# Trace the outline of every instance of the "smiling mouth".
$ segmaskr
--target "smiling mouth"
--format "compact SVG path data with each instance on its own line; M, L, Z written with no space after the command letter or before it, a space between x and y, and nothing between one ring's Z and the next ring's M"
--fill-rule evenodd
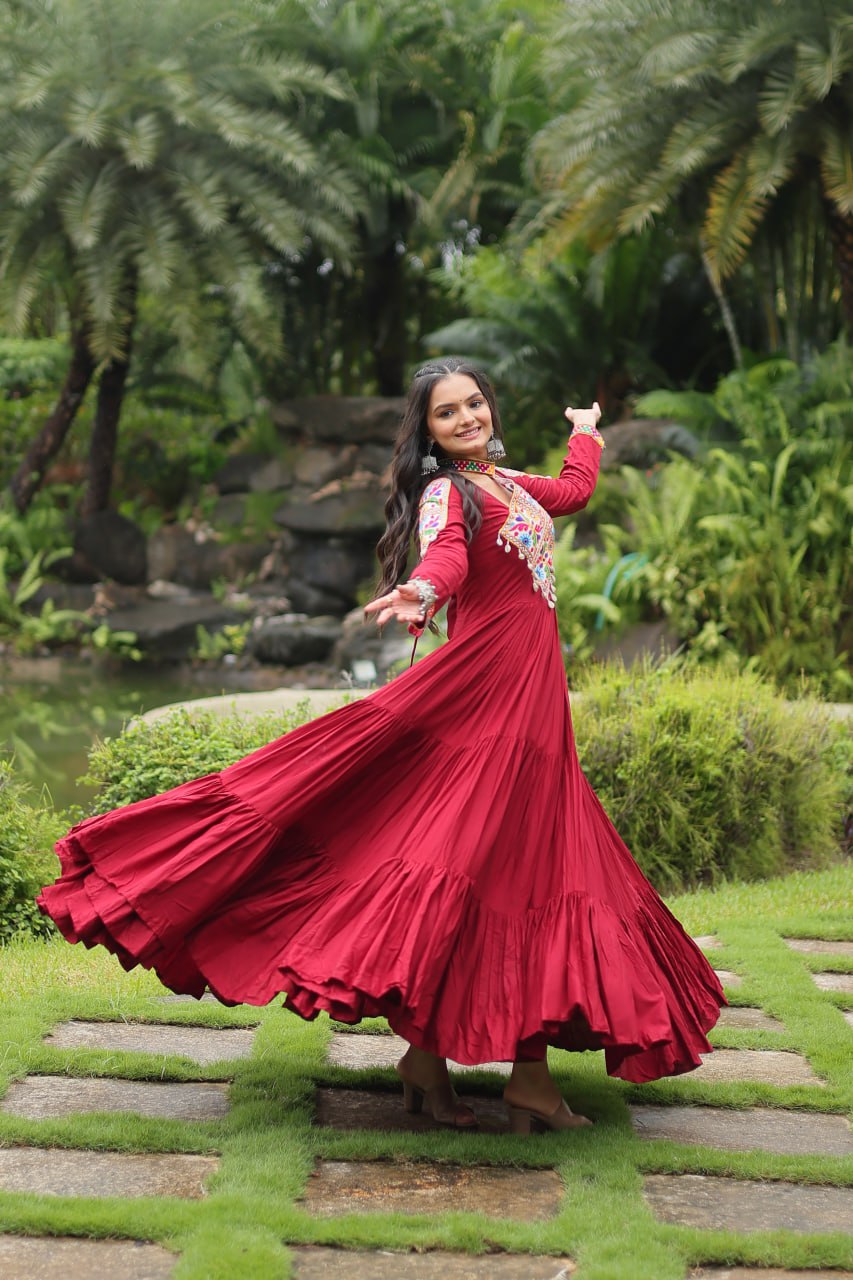
M481 428L479 426L457 433L457 438L464 439L468 438L479 433Z

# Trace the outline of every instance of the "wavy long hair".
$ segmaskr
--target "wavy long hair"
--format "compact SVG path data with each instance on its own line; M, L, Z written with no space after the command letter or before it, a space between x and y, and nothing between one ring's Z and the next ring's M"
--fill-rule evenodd
M427 416L431 394L436 383L449 376L459 374L471 377L480 389L490 409L494 434L497 439L502 439L500 416L493 388L484 372L461 357L446 357L425 365L414 374L400 428L397 435L391 466L391 491L385 505L386 529L377 546L377 554L380 564L380 578L374 598L386 594L403 579L411 542L417 523L420 497L427 483L442 471L424 475L421 463L432 442L427 430ZM443 473L460 492L467 539L471 541L481 527L483 498L477 486L469 481L463 473L448 470ZM447 454L435 443L435 455L440 467Z

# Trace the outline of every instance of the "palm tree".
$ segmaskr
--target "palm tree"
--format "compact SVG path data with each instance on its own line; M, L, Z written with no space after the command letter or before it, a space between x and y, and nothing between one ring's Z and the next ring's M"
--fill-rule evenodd
M848 326L853 330L853 35L849 0L618 0L573 0L555 34L548 65L554 82L571 87L564 111L537 136L534 149L551 194L545 216L556 220L560 236L586 233L600 242L640 230L675 204L701 225L701 248L715 288L742 264L762 234L777 241L797 227L805 198L810 217L817 206L836 254L839 289Z
M184 299L185 307L214 288L255 346L269 351L276 326L264 281L265 258L301 250L309 239L340 260L349 253L358 192L348 171L311 138L306 116L313 101L346 94L337 76L297 57L269 50L286 47L274 19L246 0L0 0L4 42L0 61L0 315L22 331L43 292L60 282L66 299L72 354L67 376L53 413L12 479L11 494L19 511L27 508L50 458L57 452L93 378L98 386L85 507L89 513L108 504L114 446L141 294Z
M442 245L454 237L454 224L461 222L487 239L502 233L519 205L524 189L524 154L529 137L548 117L539 65L543 16L554 0L529 0L525 6L506 0L323 0L282 0L294 16L288 22L308 59L339 71L351 92L345 101L326 100L319 108L319 124L330 143L358 174L364 195L352 275L336 278L319 257L295 264L289 294L290 332L297 343L306 343L313 368L331 376L327 363L334 348L343 353L342 378L356 364L381 394L399 394L429 306L426 270L440 259ZM325 316L332 316L336 340L312 334ZM312 307L306 325L305 303Z

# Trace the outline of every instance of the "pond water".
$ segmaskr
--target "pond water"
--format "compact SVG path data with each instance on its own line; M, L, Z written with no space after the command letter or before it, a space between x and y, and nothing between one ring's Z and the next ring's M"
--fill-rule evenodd
M151 708L186 699L258 687L249 674L241 681L239 673L200 670L164 667L100 668L71 659L51 658L0 664L0 756L14 756L16 768L34 787L34 797L45 788L57 808L86 803L93 790L76 782L86 771L88 751L96 739L116 735L128 721Z

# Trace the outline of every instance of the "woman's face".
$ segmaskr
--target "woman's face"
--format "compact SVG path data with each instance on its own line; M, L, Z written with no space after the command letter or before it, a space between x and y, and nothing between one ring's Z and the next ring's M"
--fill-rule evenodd
M450 458L467 458L486 459L486 446L492 434L492 418L487 400L474 379L468 374L451 374L435 383L431 392L427 414L427 432Z

